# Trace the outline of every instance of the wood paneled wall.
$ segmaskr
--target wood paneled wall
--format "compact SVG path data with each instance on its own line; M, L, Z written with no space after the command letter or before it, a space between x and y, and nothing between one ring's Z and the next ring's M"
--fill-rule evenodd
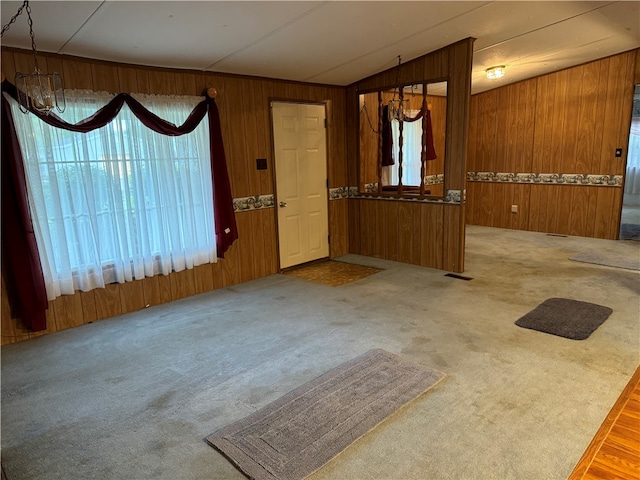
M409 202L398 200L375 200L363 197L350 200L349 213L350 217L349 246L352 253L369 255L458 272L464 271L464 239L465 235L464 204L444 204ZM464 191L466 182L466 157L473 39L466 39L402 65L399 72L396 67L358 82L348 88L347 119L348 132L347 143L350 185L358 185L359 113L358 93L385 89L399 84L414 84L429 80L448 80L447 128L444 190L455 190Z
M364 191L366 184L378 182L378 159L380 155L379 138L380 133L379 118L379 104L377 92L369 92L361 95L362 104L360 105L359 122L359 173L357 186L360 191Z
M41 70L61 72L66 87L111 92L133 92L159 94L200 95L207 86L215 86L218 90L217 102L220 112L223 137L234 198L274 193L274 169L269 100L273 99L325 103L327 108L328 130L328 171L330 188L349 186L347 173L345 112L346 88L213 73L152 68L124 65L44 53L38 58ZM47 332L31 333L23 328L19 319L11 319L4 281L11 279L3 279L1 301L2 343L9 343L27 338L76 326L261 277L278 272L278 262L275 209L240 211L236 215L240 238L226 254L224 260L165 276L158 276L135 282L110 285L106 288L59 298L51 302L48 311L48 328ZM329 214L331 241L330 255L334 257L348 253L348 199L329 201ZM33 71L33 60L30 52L16 49L2 49L2 72L11 80L16 71ZM268 158L268 170L256 170L256 158Z
M550 74L512 84L472 96L468 156L468 171L473 172L532 173L598 175L624 175L634 84L640 50L634 50ZM620 186L600 186L481 182L469 181L467 188L467 220L470 224L611 239L618 238L620 213L623 191ZM622 148L623 157L615 157L615 148ZM511 205L518 205L518 213L511 213Z
M445 249L445 222L454 219L457 206L433 203L419 203L385 200L362 199L353 201L350 211L354 218L353 237L358 254L434 268L443 269L446 261L452 261L441 254ZM373 235L366 232L379 232Z

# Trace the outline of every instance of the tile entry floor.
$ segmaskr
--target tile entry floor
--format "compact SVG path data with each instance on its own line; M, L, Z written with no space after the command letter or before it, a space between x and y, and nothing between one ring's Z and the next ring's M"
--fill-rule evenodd
M328 260L306 265L283 272L284 274L305 280L330 286L338 286L361 279L379 272L383 269L336 261Z

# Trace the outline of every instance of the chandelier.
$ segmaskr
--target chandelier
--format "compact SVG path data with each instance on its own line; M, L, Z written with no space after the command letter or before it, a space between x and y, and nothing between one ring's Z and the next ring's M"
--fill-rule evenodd
M32 109L43 114L47 115L55 108L58 112L62 113L66 106L63 86L61 76L57 73L41 73L38 67L37 53L30 8L28 0L25 1L8 23L2 27L0 39L24 10L27 14L30 33L32 51L34 60L35 68L33 73L28 74L17 72L15 75L15 85L18 90L18 98L21 112L26 113Z

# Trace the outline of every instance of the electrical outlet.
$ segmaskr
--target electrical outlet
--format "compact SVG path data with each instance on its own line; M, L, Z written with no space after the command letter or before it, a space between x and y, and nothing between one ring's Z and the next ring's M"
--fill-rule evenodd
M512 205L511 208L511 213L518 213L518 205Z

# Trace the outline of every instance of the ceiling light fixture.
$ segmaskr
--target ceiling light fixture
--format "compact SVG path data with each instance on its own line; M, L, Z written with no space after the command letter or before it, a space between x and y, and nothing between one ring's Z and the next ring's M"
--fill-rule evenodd
M505 74L505 66L503 65L501 66L494 66L487 69L486 70L486 74L488 79L498 79L504 76Z
M29 1L25 0L23 4L7 24L2 27L0 39L23 11L27 12L31 43L35 66L34 72L30 74L26 74L18 72L15 75L15 85L19 92L18 97L19 97L20 109L23 113L27 113L31 108L43 114L48 114L55 108L60 112L64 111L66 104L62 80L58 73L41 73L38 67L37 53L33 28L33 22L31 16L31 9L29 5Z

